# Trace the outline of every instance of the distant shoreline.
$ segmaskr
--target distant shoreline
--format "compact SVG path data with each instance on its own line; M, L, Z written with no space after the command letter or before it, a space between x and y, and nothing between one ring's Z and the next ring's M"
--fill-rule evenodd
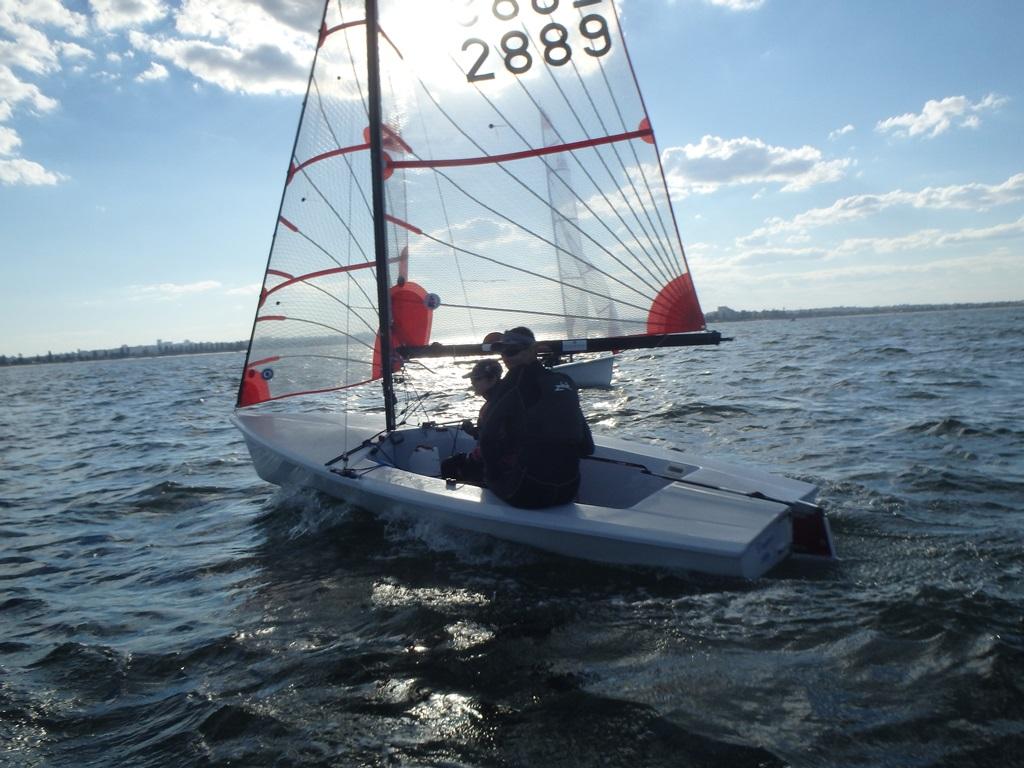
M960 310L1024 307L1024 301L1004 301L1000 302L884 306L876 307L837 307L810 309L735 310L725 306L705 313L706 323L715 323L754 320L786 320L804 318L856 316ZM193 342L187 341L178 343L158 341L155 345L129 346L114 348L29 356L18 355L14 356L0 355L0 367L105 360L132 359L237 351L246 351L249 341L219 342Z
M960 310L1024 307L1024 301L1004 301L998 302L884 306L874 307L837 307L789 310L783 309L761 310L734 310L725 306L705 313L705 318L708 323L771 319L784 320L802 318L873 315Z

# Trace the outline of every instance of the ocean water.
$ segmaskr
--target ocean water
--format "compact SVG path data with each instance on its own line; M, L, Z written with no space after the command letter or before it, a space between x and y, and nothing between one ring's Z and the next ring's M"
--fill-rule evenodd
M735 340L716 349L624 353L613 390L583 394L593 429L755 463L820 485L842 561L826 568L786 565L755 582L581 563L465 532L367 512L307 491L273 488L257 479L240 436L228 422L242 357L236 354L0 369L0 766L47 766L1011 766L1024 764L1024 315L1020 308L722 324ZM409 394L427 414L444 418L475 413L477 405L465 391L429 392L426 375L411 375Z

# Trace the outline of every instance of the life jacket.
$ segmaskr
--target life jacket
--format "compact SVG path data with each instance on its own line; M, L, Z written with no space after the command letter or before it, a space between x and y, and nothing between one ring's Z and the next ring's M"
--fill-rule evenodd
M538 363L513 371L499 384L499 391L489 400L487 417L481 427L480 446L485 465L488 486L504 499L515 493L525 480L551 484L570 482L578 478L578 459L593 452L593 440L581 410L574 382L564 375L548 371Z

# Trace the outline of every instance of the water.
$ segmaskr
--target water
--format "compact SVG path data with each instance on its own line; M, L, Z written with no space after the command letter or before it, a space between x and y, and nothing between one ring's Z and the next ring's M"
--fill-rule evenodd
M0 369L0 673L0 766L1017 766L1024 746L1024 310L1003 309L722 325L736 340L720 348L625 354L613 390L583 396L593 428L754 462L821 485L843 562L825 570L788 565L754 583L575 562L488 538L395 518L381 519L314 493L269 487L256 478L240 437L228 422L241 360L236 354ZM423 405L440 417L473 414L478 404L462 392L424 396Z

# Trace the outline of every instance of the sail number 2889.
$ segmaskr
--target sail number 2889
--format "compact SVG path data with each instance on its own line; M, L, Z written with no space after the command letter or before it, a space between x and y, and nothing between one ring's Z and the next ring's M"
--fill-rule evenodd
M571 61L574 49L570 44L571 31L564 25L553 21L540 28L535 50L549 66L563 66ZM500 51L495 51L509 72L517 75L525 73L533 66L535 53L531 51L530 39L522 28L505 32L500 41ZM581 9L600 4L604 0L492 0L490 11L496 19L507 22L517 18L528 2L536 14L549 15L558 9L560 2L571 3L574 8ZM590 12L580 16L577 29L583 39L582 50L591 57L602 57L611 50L612 40L607 20L602 14ZM466 75L468 83L493 79L495 75L487 62L492 51L489 43L479 38L466 38L461 50L476 56ZM469 16L459 22L469 28L477 23L479 17L470 10L471 0L463 3Z

